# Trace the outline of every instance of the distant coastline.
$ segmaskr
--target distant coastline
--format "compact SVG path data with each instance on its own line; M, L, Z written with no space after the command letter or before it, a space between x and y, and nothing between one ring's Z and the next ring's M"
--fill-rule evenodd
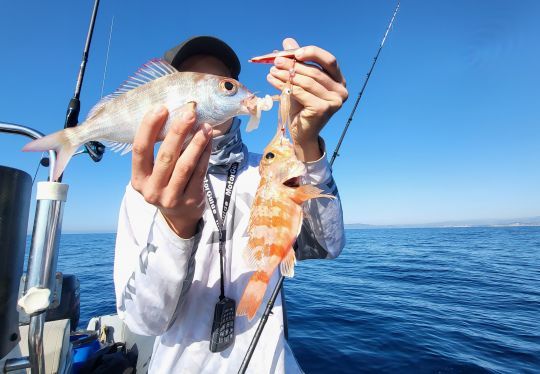
M486 227L540 227L540 216L512 219L480 219L474 220L448 221L427 223L407 224L401 224L379 225L359 223L345 224L345 229L378 229L385 228L383 229L400 228L463 228Z
M345 224L345 229L388 229L421 228L462 228L495 227L540 227L540 216L515 219L486 219L466 220L446 221L427 223L397 224L393 224L383 225L359 223ZM112 229L108 229L99 229L79 230L75 229L71 230L64 230L61 234L116 234L116 228ZM26 234L31 235L31 231Z

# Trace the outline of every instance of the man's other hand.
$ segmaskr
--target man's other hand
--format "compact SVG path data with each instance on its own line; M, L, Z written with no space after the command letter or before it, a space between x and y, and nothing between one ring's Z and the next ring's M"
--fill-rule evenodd
M296 64L291 58L280 57L276 58L267 79L273 86L281 91L289 80L290 70L294 68L295 73L292 79L292 95L293 99L291 105L291 135L297 146L297 156L304 161L314 161L322 156L319 148L318 139L319 133L335 112L339 110L348 97L348 92L346 88L346 83L336 59L330 52L316 46L307 46L300 48L298 43L293 38L288 38L283 41L284 50L298 48L295 53Z

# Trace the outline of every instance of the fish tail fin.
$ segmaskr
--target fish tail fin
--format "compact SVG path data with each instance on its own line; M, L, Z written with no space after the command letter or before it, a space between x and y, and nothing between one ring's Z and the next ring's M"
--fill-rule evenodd
M71 135L77 135L77 128L69 128L32 141L24 146L22 150L25 152L31 152L55 150L57 154L57 157L54 172L54 181L58 180L58 179L63 172L69 161L81 143L74 140L79 137Z
M269 281L269 277L265 271L256 271L252 276L249 281L238 306L237 312L237 316L247 316L249 321L251 321L255 315L260 306L266 291Z
M307 185L302 185L295 189L294 195L292 197L294 201L300 204L305 201L315 198L321 198L321 197L334 199L335 196L327 194L322 194L323 190L315 186L310 184L305 184Z

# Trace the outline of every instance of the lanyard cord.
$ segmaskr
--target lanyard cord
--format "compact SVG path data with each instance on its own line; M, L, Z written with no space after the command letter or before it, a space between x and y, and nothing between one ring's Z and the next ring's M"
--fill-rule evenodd
M222 212L220 217L218 213L217 202L210 180L206 174L203 185L207 200L219 233L219 243L220 265L220 288L221 286L220 300L225 299L224 290L224 252L226 240L226 231L225 227L226 217L230 204L232 193L236 179L239 163L233 163L229 168L226 182Z

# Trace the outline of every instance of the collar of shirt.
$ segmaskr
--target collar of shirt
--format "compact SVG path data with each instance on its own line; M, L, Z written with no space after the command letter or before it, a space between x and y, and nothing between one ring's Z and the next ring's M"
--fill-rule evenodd
M248 160L248 152L247 147L243 144L240 130L241 120L235 117L231 126L228 132L220 136L214 138L213 141L208 171L209 174L227 174L229 168L232 163L237 162L240 170Z

